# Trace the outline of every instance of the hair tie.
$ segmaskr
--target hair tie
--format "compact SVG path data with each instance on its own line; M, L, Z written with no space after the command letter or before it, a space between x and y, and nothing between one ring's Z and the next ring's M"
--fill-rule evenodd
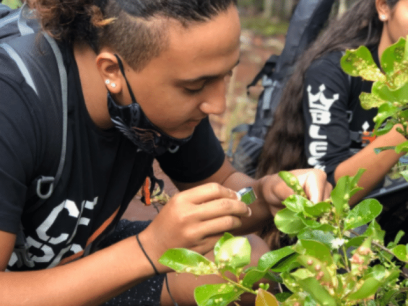
M139 239L138 234L136 235L136 239L138 243L146 258L147 258L154 270L156 275L160 275L160 274L156 268L152 261L147 254L142 245Z

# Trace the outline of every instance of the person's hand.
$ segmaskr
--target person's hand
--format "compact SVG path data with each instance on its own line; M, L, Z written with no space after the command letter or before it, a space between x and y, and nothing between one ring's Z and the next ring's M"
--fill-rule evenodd
M328 199L332 190L332 185L327 182L327 177L325 172L317 169L301 169L297 170L289 171L297 177L307 196L314 204ZM294 193L276 173L275 175L269 175L262 178L258 181L258 185L259 197L267 203L269 204L271 212L274 216L281 209L284 207L281 203L288 197Z
M169 201L146 229L139 236L144 247L151 258L156 262L167 249L174 248L186 248L204 254L210 251L214 246L217 241L224 233L240 227L242 223L241 217L248 217L251 213L249 208L242 202L238 198L236 192L215 183L211 183L199 187L193 188L177 194ZM158 264L158 269L167 272L166 268Z

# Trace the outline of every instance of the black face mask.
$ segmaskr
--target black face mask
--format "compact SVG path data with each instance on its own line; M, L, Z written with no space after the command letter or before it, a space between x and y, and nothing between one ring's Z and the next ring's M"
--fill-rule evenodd
M109 92L107 97L108 101L108 108L111 119L115 127L118 129L131 141L140 149L149 154L154 156L158 156L164 153L168 150L173 150L189 141L192 136L182 139L176 139L164 133L147 118L140 106L137 102L125 75L125 74L122 62L119 57L115 54L118 61L119 67L124 77L132 100L132 104L125 106L121 106L116 103Z

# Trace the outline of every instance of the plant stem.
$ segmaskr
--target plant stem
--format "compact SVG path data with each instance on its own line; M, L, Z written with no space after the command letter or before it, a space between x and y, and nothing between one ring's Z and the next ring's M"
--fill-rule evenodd
M280 283L278 283L278 286L280 293L283 293L283 291L282 287Z
M344 256L345 262L345 267L348 272L352 271L349 269L351 268L350 265L347 255L346 248L345 250L345 245L343 244L342 248Z
M257 292L254 290L252 290L240 284L221 274L222 275L219 275L220 277L229 283L233 284L234 286L238 287L243 290L247 292L251 293L255 295L257 295Z

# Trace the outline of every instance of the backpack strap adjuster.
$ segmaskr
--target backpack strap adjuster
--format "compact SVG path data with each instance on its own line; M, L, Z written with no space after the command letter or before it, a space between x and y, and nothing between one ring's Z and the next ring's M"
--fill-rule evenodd
M37 180L36 187L36 191L37 195L40 199L45 200L49 198L53 192L55 179L54 177L40 176ZM42 190L44 185L42 184L49 184L47 193L42 193Z

